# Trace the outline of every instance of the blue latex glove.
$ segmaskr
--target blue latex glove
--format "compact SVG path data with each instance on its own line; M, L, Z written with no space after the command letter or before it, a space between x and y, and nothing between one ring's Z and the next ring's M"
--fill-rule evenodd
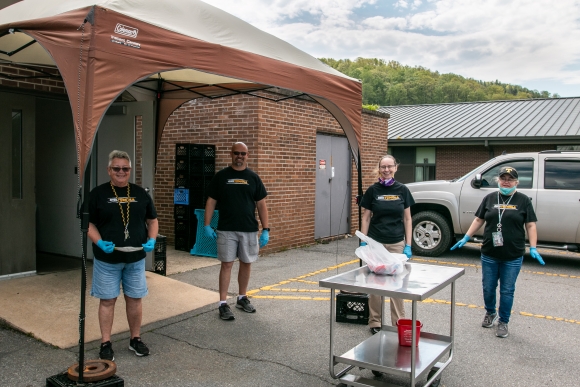
M366 246L367 244L368 243L363 241L361 242L360 243L360 247Z
M466 235L452 247L451 248L450 250L453 250L457 248L462 248L470 239L470 237L466 234Z
M143 249L145 252L149 252L153 250L155 246L156 240L157 239L151 238L144 244L142 244L143 248Z
M530 254L534 259L538 260L538 261L541 265L545 265L545 263L535 247L530 247Z
M98 247L106 253L109 254L113 252L115 245L111 242L107 241L103 241L101 238L96 244Z
M411 245L405 245L404 250L403 248L403 253L410 259L412 256L412 252Z
M267 245L267 244L269 240L269 231L267 230L263 230L260 236L259 241L259 247L261 248Z
M214 230L210 225L206 225L205 227L204 225L204 234L205 236L214 240L217 240L217 235Z

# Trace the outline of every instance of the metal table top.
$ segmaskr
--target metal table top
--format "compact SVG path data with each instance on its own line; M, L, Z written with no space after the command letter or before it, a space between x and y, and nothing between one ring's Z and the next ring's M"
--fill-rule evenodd
M448 267L415 263L405 263L407 273L394 276L374 274L365 266L328 278L319 281L319 286L334 289L356 292L361 292L410 300L421 301L442 289L464 274L464 268Z

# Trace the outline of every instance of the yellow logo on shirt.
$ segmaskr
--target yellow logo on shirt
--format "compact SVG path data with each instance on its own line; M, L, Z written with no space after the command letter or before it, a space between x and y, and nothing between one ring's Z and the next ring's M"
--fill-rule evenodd
M237 184L248 185L248 181L244 179L228 179L227 182L227 184Z
M502 210L517 210L517 205L513 205L499 204L495 204L494 207L495 208Z
M393 201L400 200L400 197L397 195L379 195L377 198L377 200L382 201Z

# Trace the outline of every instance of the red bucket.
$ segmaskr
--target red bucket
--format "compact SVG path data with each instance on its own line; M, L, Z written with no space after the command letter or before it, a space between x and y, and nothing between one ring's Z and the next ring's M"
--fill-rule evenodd
M404 346L412 346L412 319L399 319L397 322L398 333L399 345ZM416 341L417 339L416 345L418 345L420 336L420 332L422 327L422 323L418 320L416 320Z

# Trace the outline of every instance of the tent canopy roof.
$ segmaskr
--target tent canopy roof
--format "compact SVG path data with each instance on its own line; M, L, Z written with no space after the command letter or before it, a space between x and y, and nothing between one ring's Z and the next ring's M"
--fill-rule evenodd
M25 0L8 7L0 12L0 26L7 24L16 25L20 22L53 17L74 10L94 6L106 8L166 30L215 44L229 47L334 75L357 81L341 73L288 43L251 25L228 13L199 0L166 0L160 1L94 0ZM196 82L210 84L239 82L239 80L225 77L219 77L184 70L170 73L161 73L164 79L175 81L190 81L194 73ZM46 65L54 65L54 60L37 44L32 49L23 51L11 60L15 62ZM16 48L31 40L17 33L11 40L10 46ZM5 59L1 53L0 58Z
M80 170L84 172L98 126L107 108L124 90L138 82L160 79L158 91L158 142L166 119L182 102L198 97L215 97L275 87L309 95L329 111L344 129L356 162L359 150L362 100L362 88L360 82L344 75L289 44L217 8L198 0L92 0L25 0L0 10L0 62L29 66L41 71L45 67L58 69L66 87L74 117ZM1 77L11 77L0 72Z

